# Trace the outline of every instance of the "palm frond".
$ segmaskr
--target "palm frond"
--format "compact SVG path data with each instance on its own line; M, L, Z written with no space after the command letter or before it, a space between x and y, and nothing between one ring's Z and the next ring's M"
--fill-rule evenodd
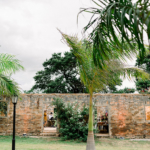
M20 70L24 70L24 67L21 65L19 60L14 57L16 56L13 55L1 53L0 56L0 73L6 74L10 74L15 73L15 72Z
M95 16L95 18L92 14L92 17L89 22L84 28L84 32L86 32L92 25L94 28L89 37L90 42L93 43L93 52L94 60L95 64L100 66L102 68L104 65L104 60L108 60L111 59L111 56L117 53L118 55L118 53L122 54L122 53L123 51L126 56L131 56L132 53L134 53L135 44L137 44L138 45L139 55L142 60L145 56L146 50L143 36L144 32L147 34L148 40L150 40L150 13L149 9L150 3L149 1L143 1L139 0L135 3L134 4L131 0L117 1L119 0L110 1L112 0L105 1L107 0L98 0L98 2L93 2L99 7L90 9L92 8L81 9L80 13L78 14L89 11L91 13L92 11ZM127 50L125 47L126 43L128 43L129 47ZM121 36L121 42L118 38L118 36ZM122 59L122 55L118 56ZM100 7L99 6L104 6L104 8ZM112 47L116 47L113 50Z
M0 74L0 95L11 96L15 95L19 95L20 91L19 92L18 84L14 81L9 78L9 77L2 74Z
M149 73L148 73L142 69L140 68L133 67L131 68L125 68L117 69L116 71L118 75L119 73L121 77L122 76L124 78L129 78L127 79L132 80L133 78L131 77L141 78L139 79L146 80L150 78Z
M143 79L147 79L149 78L149 74L145 72L141 69L137 68L125 68L125 65L120 61L114 59L110 59L109 61L104 60L105 66L106 67L100 68L94 64L93 57L93 53L92 46L86 46L86 40L81 41L80 42L76 36L69 36L65 34L60 31L60 32L62 35L63 39L71 49L72 53L74 54L78 61L79 70L80 72L80 76L81 80L88 89L91 90L91 94L94 90L96 92L100 91L104 89L110 84L114 84L117 82L116 77L116 75L121 77L122 75L124 78L127 77L129 79L134 76L135 77L139 77Z

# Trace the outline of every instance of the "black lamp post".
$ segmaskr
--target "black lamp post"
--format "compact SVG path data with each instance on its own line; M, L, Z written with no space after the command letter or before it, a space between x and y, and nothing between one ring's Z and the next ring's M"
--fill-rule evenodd
M13 96L12 98L12 102L14 105L13 118L13 133L12 146L12 150L15 150L15 120L16 110L16 106L18 98L18 96Z

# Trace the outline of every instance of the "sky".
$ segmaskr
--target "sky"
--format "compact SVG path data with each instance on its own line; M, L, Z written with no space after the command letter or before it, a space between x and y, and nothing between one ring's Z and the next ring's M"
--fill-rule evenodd
M61 41L61 36L57 29L58 28L63 32L67 34L78 34L79 37L82 37L82 31L83 27L87 24L90 18L90 15L86 13L80 15L78 21L77 25L77 15L81 8L85 8L93 6L92 0L30 0L0 0L0 53L6 53L10 54L15 55L17 59L21 60L21 64L24 66L25 70L18 72L12 76L14 80L18 83L22 90L29 90L35 83L33 78L37 71L43 70L42 64L45 60L50 58L54 52L55 53L69 51L68 46ZM123 85L118 88L131 87L129 88L135 87L134 81L124 80ZM131 61L130 60L129 65L134 65L135 59Z

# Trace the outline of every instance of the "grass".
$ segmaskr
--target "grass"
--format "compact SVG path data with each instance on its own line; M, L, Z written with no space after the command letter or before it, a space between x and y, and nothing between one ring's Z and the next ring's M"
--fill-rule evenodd
M49 138L45 139L39 138L30 138L16 137L16 150L85 150L86 148L86 143L79 142L73 141L62 141L58 138ZM144 149L145 150L149 150L150 148L150 141L132 141L128 140L110 139L97 139L96 142L96 150L140 150ZM10 136L0 136L0 150L11 150L12 142L12 137Z

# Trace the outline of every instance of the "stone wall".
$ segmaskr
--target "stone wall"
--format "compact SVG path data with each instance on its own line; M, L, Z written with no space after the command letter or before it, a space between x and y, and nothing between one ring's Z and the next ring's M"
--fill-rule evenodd
M108 111L109 131L110 136L124 137L133 138L137 137L144 138L150 138L150 95L132 94L95 94L93 97L93 101L95 101L95 106L97 107L97 111L98 117L106 111ZM18 101L16 109L16 134L21 135L26 132L29 135L39 135L43 130L43 114L45 109L48 110L48 113L53 112L55 108L51 104L54 97L58 97L62 99L66 103L72 103L76 101L80 101L81 105L85 103L88 104L89 100L89 94L23 94L22 99ZM13 110L13 105L10 98L3 98L2 100L8 103L7 117L0 117L0 134L4 135L8 135L12 134Z

